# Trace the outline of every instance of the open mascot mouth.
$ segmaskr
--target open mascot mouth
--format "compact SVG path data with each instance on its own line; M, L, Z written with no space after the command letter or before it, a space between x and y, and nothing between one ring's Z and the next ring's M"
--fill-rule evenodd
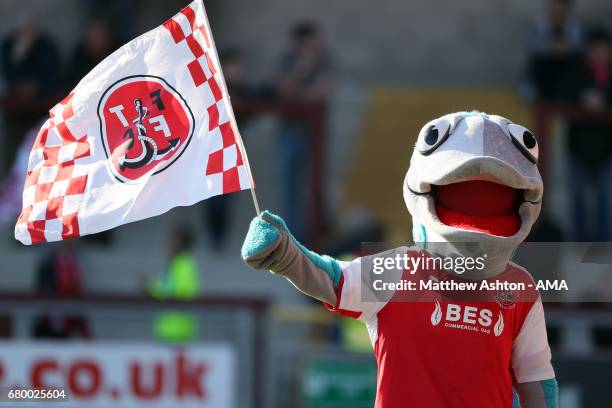
M449 226L466 230L476 231L498 236L508 237L517 233L521 225L521 218L519 214L519 207L522 202L523 190L517 189L501 184L489 181L477 180L472 180L443 185L432 185L432 194L435 204L437 216L441 222Z

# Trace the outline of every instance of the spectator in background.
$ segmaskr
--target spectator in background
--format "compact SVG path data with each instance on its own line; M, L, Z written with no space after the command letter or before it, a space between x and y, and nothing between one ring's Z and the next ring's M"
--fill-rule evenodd
M162 300L189 300L197 298L199 294L199 271L195 259L191 253L193 242L193 236L191 230L186 227L180 227L173 231L169 241L169 260L164 274L161 278L146 283L146 289L148 294L155 299ZM197 336L198 330L197 317L190 313L179 311L166 311L159 315L155 321L154 332L157 339L168 342L184 342L193 340Z
M74 247L74 241L62 241L57 243L50 244L54 248L42 261L38 266L36 274L36 285L37 293L43 295L51 295L61 297L70 297L80 295L82 290L81 266ZM33 337L38 338L64 338L75 337L90 338L88 323L83 317L74 315L66 316L56 313L50 312L37 318L33 330Z
M87 22L83 38L77 45L72 54L67 70L66 84L69 90L73 89L82 78L100 62L120 46L119 45L113 33L111 22L106 16L98 15L93 17Z
M277 91L279 98L299 102L325 102L329 98L332 86L332 79L329 58L324 46L319 27L314 22L303 22L296 25L292 30L292 46L282 58L277 83ZM308 125L302 121L294 118L284 118L279 143L279 158L281 165L280 171L282 179L282 212L288 224L292 226L292 230L298 239L302 239L304 233L303 216L304 212L303 203L307 201L305 175L310 164L308 140Z
M42 96L52 96L57 89L57 81L59 70L59 60L57 48L52 40L40 31L36 19L32 16L27 16L16 29L9 33L2 43L1 50L1 61L8 94L27 99L31 99Z
M245 76L245 68L243 58L243 54L241 50L237 48L228 48L221 51L219 56L223 71L227 87L231 97L235 97L239 99L247 99L259 96L259 92L254 85L247 80ZM236 115L236 120L241 121L246 120L248 117L239 112Z
M583 35L581 26L573 14L573 0L548 0L548 13L546 17L537 22L534 27L530 41L530 47L532 52L542 54L554 54L579 51L582 46Z
M568 86L569 76L576 57L581 51L583 43L583 37L581 25L573 15L573 0L548 0L548 14L535 24L530 38L529 57L527 80L522 89L524 96L529 100L541 100L551 102L566 102L571 98Z
M609 216L610 206L610 177L612 173L612 126L609 124L581 123L570 123L569 132L569 150L571 158L573 219L575 239L579 241L608 241L610 232ZM576 63L572 71L573 102L587 109L598 111L612 106L612 40L610 34L601 28L590 31L584 55ZM585 208L589 203L589 198L595 198L595 211L590 211Z
M54 42L40 30L35 17L29 15L23 19L16 29L10 32L3 40L0 46L0 66L6 88L4 95L7 103L4 107L5 118L4 139L0 141L0 146L5 164L11 163L14 157L15 152L29 128L51 108L45 103L45 99L53 99L59 88L59 56L57 48Z
M137 10L144 5L141 0L80 0L83 11L86 17L98 16L104 13L109 17L109 20L115 28L114 32L116 32L119 40L123 43L131 40L135 34L134 27L137 23L134 19L138 15Z
M62 241L52 244L55 248L39 265L37 271L37 289L39 294L49 294L61 296L74 296L80 294L82 288L80 263L77 256L74 246L74 241Z

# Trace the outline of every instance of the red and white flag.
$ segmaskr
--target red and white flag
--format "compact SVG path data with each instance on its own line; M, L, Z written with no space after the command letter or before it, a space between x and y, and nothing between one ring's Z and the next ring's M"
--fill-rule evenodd
M120 225L161 214L176 206L187 206L209 197L254 187L243 144L235 127L235 121L203 4L197 0L159 27L133 40L116 51L85 76L71 93L50 111L50 117L39 132L29 157L28 169L23 196L23 209L15 228L15 238L25 244L55 241L103 231Z

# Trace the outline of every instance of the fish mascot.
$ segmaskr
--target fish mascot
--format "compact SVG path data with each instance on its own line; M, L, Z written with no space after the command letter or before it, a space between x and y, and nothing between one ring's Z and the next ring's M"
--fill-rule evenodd
M538 143L529 130L502 117L478 112L459 112L443 116L426 124L418 136L403 186L403 198L412 217L414 245L362 256L348 263L311 251L296 240L282 218L267 211L252 220L242 248L242 257L252 268L268 270L287 279L300 291L323 302L327 308L342 315L358 319L367 326L377 362L376 408L429 407L511 408L515 404L525 408L556 408L558 391L548 343L542 302L531 274L511 261L513 253L529 233L541 209L543 183L537 167ZM523 290L507 290L499 285L510 282ZM390 267L383 273L374 271L383 264Z

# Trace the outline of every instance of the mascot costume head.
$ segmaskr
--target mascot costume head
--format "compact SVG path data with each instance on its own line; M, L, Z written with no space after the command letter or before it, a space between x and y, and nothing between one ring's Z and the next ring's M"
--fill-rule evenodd
M538 151L537 141L529 130L502 117L478 112L460 112L443 116L426 124L419 134L404 183L403 190L405 202L413 220L413 239L432 253L442 252L447 256L450 252L464 256L486 256L488 265L482 275L471 277L482 278L495 275L503 271L517 246L526 238L540 211L543 191L543 183L537 167Z

